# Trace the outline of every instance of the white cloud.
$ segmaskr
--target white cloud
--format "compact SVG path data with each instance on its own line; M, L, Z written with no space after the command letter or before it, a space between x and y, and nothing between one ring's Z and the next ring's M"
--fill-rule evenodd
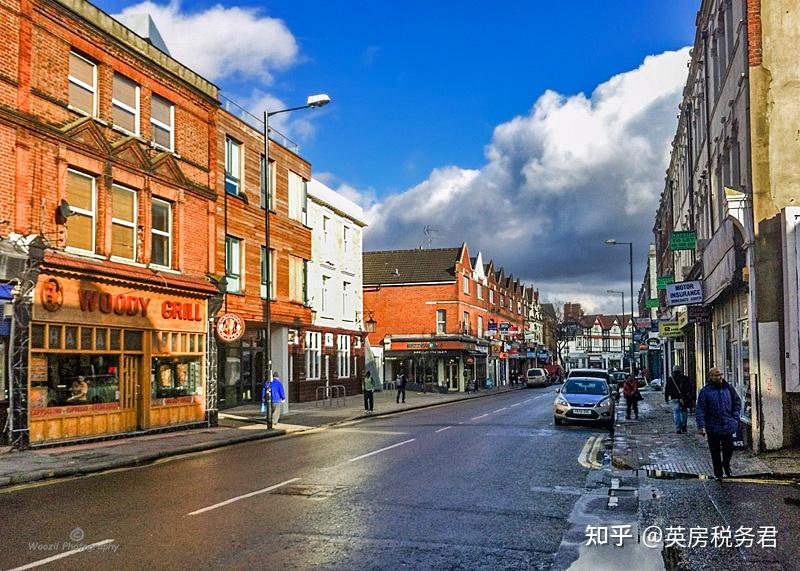
M180 0L174 0L167 5L148 1L127 7L122 12L122 16L146 13L151 15L174 58L212 81L233 77L254 78L266 83L271 82L274 71L285 69L298 61L299 50L296 40L283 21L263 15L258 9L215 5L203 11L191 12L182 7Z
M604 245L606 237L635 242L634 291L639 292L655 212L663 184L680 95L685 80L689 49L647 57L637 69L616 75L596 88L589 97L583 94L565 95L546 90L527 113L496 127L486 151L487 163L478 171L451 166L435 169L424 182L373 207L370 212L375 221L365 234L367 249L417 247L426 240L422 230L427 224L437 228L433 247L454 246L466 239L474 255L479 250L514 274L535 284L546 295L566 300L570 294L577 301L615 313L620 311L604 290L624 288L628 298L628 263L626 249Z

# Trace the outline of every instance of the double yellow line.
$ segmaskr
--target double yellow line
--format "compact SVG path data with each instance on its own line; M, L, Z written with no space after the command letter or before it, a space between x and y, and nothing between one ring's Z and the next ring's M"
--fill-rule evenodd
M597 459L603 446L603 439L599 436L590 436L584 445L579 455L578 460L579 464L589 469L599 469L603 467L602 463Z

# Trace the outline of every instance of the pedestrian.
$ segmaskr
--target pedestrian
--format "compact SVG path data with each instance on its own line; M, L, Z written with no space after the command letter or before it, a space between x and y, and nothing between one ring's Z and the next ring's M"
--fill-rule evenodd
M364 405L365 411L372 412L374 407L374 394L375 384L373 379L372 379L370 371L366 371L363 381L362 386L364 398Z
M631 419L631 411L633 411L636 420L639 417L638 402L643 399L639 390L637 381L631 376L627 376L623 386L623 392L626 402L626 418Z
M706 435L711 455L715 479L720 480L724 474L729 477L732 475L730 462L733 452L733 434L739 430L739 419L741 411L741 399L732 386L726 382L720 369L713 366L709 371L709 378L697 397L696 418L698 429L701 435Z
M262 388L262 410L266 410L265 406L267 402L267 392L269 391L271 398L272 423L277 424L280 418L283 404L286 400L283 386L277 371L274 371L271 382L265 382Z
M688 409L693 405L694 401L693 395L694 391L690 380L682 371L680 366L674 366L672 375L667 381L664 393L666 403L673 399L673 415L675 430L678 434L687 432L687 427Z
M405 371L401 369L398 373L396 379L396 387L397 391L396 402L400 404L402 396L402 403L405 403L406 391L406 385L407 381L406 378Z

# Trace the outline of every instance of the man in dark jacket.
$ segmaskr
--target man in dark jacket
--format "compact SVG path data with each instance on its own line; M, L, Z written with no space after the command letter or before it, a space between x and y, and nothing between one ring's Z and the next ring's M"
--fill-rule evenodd
M733 451L733 434L739 429L739 418L741 410L741 400L734 388L725 381L721 371L716 367L709 370L709 380L699 393L696 408L696 420L700 434L707 435L715 476L720 481L724 471L726 476L731 476L730 462Z
M673 400L673 416L676 433L683 433L687 432L687 424L688 410L693 404L694 389L690 380L687 376L683 374L680 366L675 366L672 375L667 381L664 393L666 402Z

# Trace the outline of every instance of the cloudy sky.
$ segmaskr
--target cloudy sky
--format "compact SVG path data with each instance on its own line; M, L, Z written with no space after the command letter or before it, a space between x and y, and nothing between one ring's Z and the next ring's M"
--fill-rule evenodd
M370 214L371 224L365 235L365 249L409 248L428 244L423 228L430 227L433 247L450 247L466 241L474 255L478 250L511 273L538 287L547 300L583 302L590 311L619 312L620 298L606 293L607 288L629 290L627 247L604 245L607 238L634 242L634 292L638 292L673 132L699 0L564 0L557 2L510 1L491 5L475 0L389 3L306 0L302 2L158 2L134 3L111 0L96 3L110 14L150 12L174 57L215 82L224 94L260 116L263 110L303 104L307 94L329 92L334 102L322 110L280 115L279 128L301 145L301 152L312 164L316 177L361 204Z

